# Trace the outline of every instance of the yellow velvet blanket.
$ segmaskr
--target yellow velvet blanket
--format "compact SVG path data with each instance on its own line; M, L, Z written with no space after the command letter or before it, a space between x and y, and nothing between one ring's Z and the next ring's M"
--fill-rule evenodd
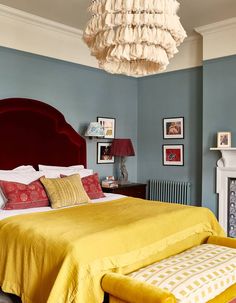
M210 235L224 235L214 216L208 209L183 206L174 204L147 201L135 198L124 198L119 200L58 210L50 212L22 215L8 218L0 221L0 285L4 291L14 293L21 296L23 303L99 303L103 301L103 294L100 284L102 276L109 271L125 273L135 270L159 259L201 243Z

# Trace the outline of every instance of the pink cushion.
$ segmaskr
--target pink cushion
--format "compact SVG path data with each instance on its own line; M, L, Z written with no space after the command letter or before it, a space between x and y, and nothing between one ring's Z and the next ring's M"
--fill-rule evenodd
M96 199L105 197L104 192L103 194L102 189L99 180L97 172L92 175L81 178L82 183L85 190L90 199Z
M49 201L43 186L39 180L34 181L27 185L20 183L16 182L4 181L0 180L0 185L4 194L7 199L7 203L5 205L4 209L6 210L21 209L39 207L49 206Z

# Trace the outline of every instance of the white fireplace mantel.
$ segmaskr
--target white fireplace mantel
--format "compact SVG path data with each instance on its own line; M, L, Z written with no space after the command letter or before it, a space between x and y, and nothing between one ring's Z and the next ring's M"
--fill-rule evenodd
M232 148L233 147L229 147L227 148L210 148L210 150L215 151L220 151L222 155L222 158L218 160L217 165L219 167L228 167L226 168L234 167L236 170L236 147Z
M236 148L229 147L227 148L210 148L211 151L220 151L222 156L217 162L217 166L216 187L216 191L219 196L218 202L219 216L219 221L222 226L227 233L228 227L228 182L229 178L235 178L236 180Z

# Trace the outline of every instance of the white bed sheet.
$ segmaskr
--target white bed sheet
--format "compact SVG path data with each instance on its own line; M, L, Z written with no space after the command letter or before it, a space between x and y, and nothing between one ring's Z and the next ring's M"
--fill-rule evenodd
M49 207L40 207L36 208L32 208L16 210L0 210L0 220L5 219L5 218L17 215L40 212L51 211L56 210ZM105 197L104 198L96 199L91 200L91 203L107 202L108 201L119 199L125 197L124 195L115 194L109 193L104 193Z

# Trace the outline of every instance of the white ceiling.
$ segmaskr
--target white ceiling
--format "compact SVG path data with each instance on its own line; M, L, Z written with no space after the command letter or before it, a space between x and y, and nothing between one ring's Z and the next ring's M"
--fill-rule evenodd
M0 4L3 4L15 8L55 21L83 30L89 17L87 12L87 8L90 2L89 0L0 0ZM180 9L179 14L181 18L181 23L189 34L193 34L193 28L230 18L236 17L236 0L179 0L180 4Z

